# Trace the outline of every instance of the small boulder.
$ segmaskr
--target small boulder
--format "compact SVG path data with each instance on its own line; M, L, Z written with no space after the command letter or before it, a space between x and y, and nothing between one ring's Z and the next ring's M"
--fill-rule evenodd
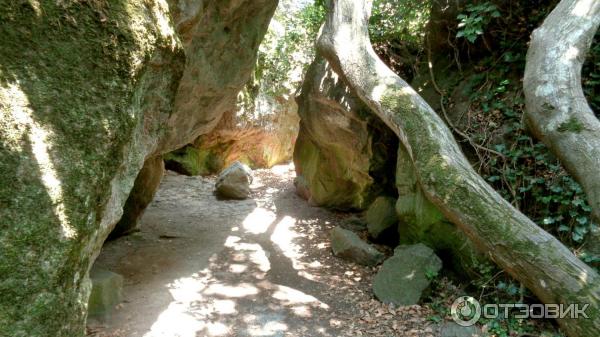
M245 165L237 161L222 171L217 180L215 187L217 196L227 199L245 199L249 198L251 193L250 188L253 179L251 169Z
M368 209L366 215L366 219L368 231L371 236L376 239L380 239L384 234L390 230L396 231L398 220L395 209L396 199L382 196L375 199Z
M116 305L120 303L122 299L123 277L116 273L96 267L93 267L90 273L90 278L92 282L92 289L88 304L88 314L91 318L100 319L105 319L109 315Z
M340 227L356 232L360 232L366 230L367 228L367 224L365 220L361 218L355 216L351 216L341 221L343 222L340 223Z
M417 304L424 290L430 285L431 277L437 274L442 266L442 262L429 247L422 244L417 244L413 245L402 245L397 247L394 251L394 255L385 261L379 271L375 276L373 282L373 290L377 298L384 303L392 303L399 306L404 306Z
M480 329L476 326L462 326L454 322L444 322L440 329L440 336L443 337L482 337L482 333Z
M359 264L369 266L373 266L379 264L384 259L384 255L371 245L361 240L359 236L353 232L342 228L338 226L331 231L331 244L334 255Z

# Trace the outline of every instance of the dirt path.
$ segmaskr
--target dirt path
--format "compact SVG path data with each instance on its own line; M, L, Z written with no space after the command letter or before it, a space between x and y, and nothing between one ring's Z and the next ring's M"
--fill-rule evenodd
M310 206L295 194L292 182L294 176L293 167L288 165L255 172L252 201L219 201L212 194L214 179L167 174L155 199L143 217L140 232L106 244L96 264L125 276L124 301L105 323L90 322L91 336L152 337L243 336L436 336L427 320L428 310L422 307L392 308L374 301L369 287L374 270L349 263L332 256L327 233L346 216Z

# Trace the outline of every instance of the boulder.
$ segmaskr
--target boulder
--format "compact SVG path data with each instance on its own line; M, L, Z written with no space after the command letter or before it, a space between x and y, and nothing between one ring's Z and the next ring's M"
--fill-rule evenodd
M369 207L366 214L366 219L368 231L371 236L376 239L380 239L384 234L389 234L390 230L396 231L398 222L395 207L396 199L382 196L375 199L375 200Z
M423 291L429 287L432 277L436 276L442 266L442 262L435 254L432 249L422 244L417 244L408 246L404 245L398 246L394 251L394 255L385 261L373 280L373 290L376 297L381 301L385 303L392 303L399 306L404 306L417 304L421 297Z
M88 304L88 315L90 318L103 320L109 317L115 306L122 301L123 277L116 273L96 267L94 266L90 272L90 277L92 284L92 288Z
M367 224L364 219L356 216L350 216L342 221L339 226L350 231L359 232L366 230L367 230Z
M215 0L199 1L177 0L65 1L41 0L27 2L3 1L0 16L0 184L0 217L2 224L0 235L0 336L67 337L84 335L87 304L91 288L88 272L107 237L121 217L126 200L145 161L183 146L214 127L221 114L235 104L237 93L248 80L255 64L258 48L278 0Z
M315 205L347 210L361 210L367 207L374 197L388 186L393 186L393 175L395 163L395 155L398 144L397 137L372 114L369 109L356 98L337 76L328 63L318 55L307 71L298 102L298 113L300 117L300 128L294 151L294 162L298 178L302 176L303 188L307 188L309 192L301 194L310 196L309 202Z
M476 326L467 326L469 327L462 326L454 322L444 322L440 328L440 337L482 337L483 335L481 330Z
M459 275L467 277L473 269L473 264L478 261L484 261L482 255L478 253L473 244L462 231L444 217L437 207L427 199L417 181L412 162L404 149L399 147L397 156L396 179L396 185L398 197L395 207L398 218L398 235L400 244L406 244L423 243L437 252L444 254L444 258L450 265L451 269L458 271Z
M331 245L334 255L359 264L369 266L373 266L379 264L384 259L384 255L371 245L361 240L359 236L353 232L336 226L330 233Z
M225 199L245 199L249 198L251 194L250 185L252 182L252 171L245 165L239 162L235 162L230 166L222 171L217 180L215 186L215 191L218 196Z

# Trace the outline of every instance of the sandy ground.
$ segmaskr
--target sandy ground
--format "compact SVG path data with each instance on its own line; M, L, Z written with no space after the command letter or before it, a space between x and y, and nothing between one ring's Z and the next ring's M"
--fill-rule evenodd
M155 199L142 218L140 232L107 243L96 263L101 267L125 276L124 300L105 321L89 321L89 336L151 337L248 336L437 336L435 329L427 319L429 310L419 306L396 308L384 305L373 299L370 287L374 269L355 265L332 256L327 232L349 215L332 213L309 205L295 194L293 184L294 171L292 165L281 165L269 170L256 170L253 186L253 199L241 201L219 201L213 195L214 178L190 177L167 173Z

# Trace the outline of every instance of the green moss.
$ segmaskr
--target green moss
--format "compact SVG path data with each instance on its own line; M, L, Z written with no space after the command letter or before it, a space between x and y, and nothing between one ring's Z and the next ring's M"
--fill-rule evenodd
M396 176L396 185L398 189L399 196L395 206L396 212L400 221L398 227L398 231L401 244L424 243L434 249L438 255L442 257L447 265L464 276L469 275L473 269L474 264L482 259L463 232L457 229L455 225L449 222L435 205L427 199L418 183L413 164L405 149L401 146L398 150L398 158Z
M366 197L373 180L368 174L368 168L365 167L364 171L359 171L356 167L356 163L352 160L357 156L354 149L350 149L343 146L319 147L301 132L296 142L294 153L294 160L298 174L304 177L307 182L314 203L321 206L339 209L362 209L367 206Z
M171 48L170 41L164 41L146 15L147 9L144 0L100 1L22 1L0 0L0 120L0 187L0 246L3 252L0 261L0 274L4 275L0 283L0 336L74 336L83 335L87 294L82 279L86 272L89 257L84 252L93 232L98 229L98 218L110 195L111 181L122 168L125 147L131 142L134 128L140 124L140 108L144 104L142 94L137 92L142 76L150 83L152 74L141 67L155 52L157 47ZM77 237L72 239L64 238L61 232L62 227L70 227ZM59 217L59 210L64 212L64 220Z
M219 169L214 166L214 154L209 150L197 149L199 148L189 145L181 149L169 153L164 156L165 161L167 162L167 166L181 173L194 176L197 175L208 175L216 173Z
M561 123L557 129L560 132L568 132L579 133L584 130L584 125L578 120L574 117L570 117L566 122Z

